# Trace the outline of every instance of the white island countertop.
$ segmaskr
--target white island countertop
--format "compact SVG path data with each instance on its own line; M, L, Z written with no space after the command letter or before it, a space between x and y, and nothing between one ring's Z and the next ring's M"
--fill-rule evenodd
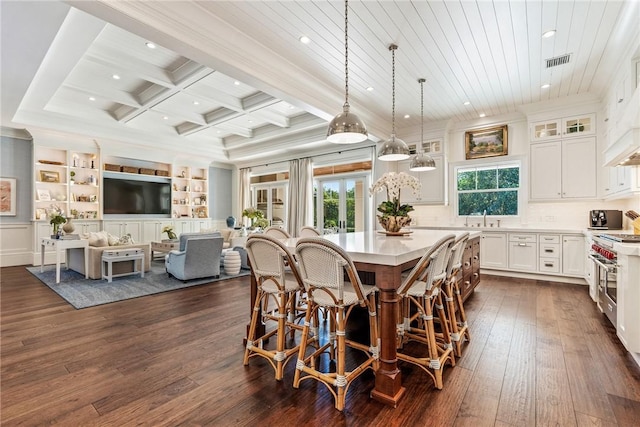
M402 236L387 236L381 231L343 233L323 235L324 239L331 241L346 251L355 262L368 263L396 266L421 257L425 252L429 248L440 239L448 234L457 236L464 232L468 231L471 238L481 235L479 230L445 230L423 229L412 229L409 234ZM286 247L295 247L298 238L286 240Z
M617 233L623 232L620 230L613 230L609 231L605 230L592 230L584 228L552 228L530 227L522 227L507 226L497 227L453 226L439 226L427 227L418 226L410 228L413 230L421 229L430 230L455 230L489 232L525 233L538 233L561 234L579 234L586 235L604 233L606 232Z

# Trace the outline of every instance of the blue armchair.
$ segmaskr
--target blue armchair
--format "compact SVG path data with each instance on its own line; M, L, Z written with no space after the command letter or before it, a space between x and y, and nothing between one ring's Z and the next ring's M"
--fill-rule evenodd
M220 260L223 244L223 238L217 233L192 233L180 235L180 249L169 252L165 259L166 270L169 275L183 281L194 279L209 277L218 277L220 274Z

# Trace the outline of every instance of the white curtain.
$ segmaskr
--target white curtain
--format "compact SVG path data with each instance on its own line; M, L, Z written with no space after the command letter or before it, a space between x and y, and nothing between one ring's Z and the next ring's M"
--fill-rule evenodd
M290 160L289 166L289 182L287 231L293 236L298 236L298 232L301 227L307 225L312 225L313 199L313 163L311 158Z
M243 221L241 216L244 209L251 207L250 188L250 177L251 169L247 168L243 168L239 170L239 179L240 183L238 203L239 204L237 212L240 217L238 220L239 223Z

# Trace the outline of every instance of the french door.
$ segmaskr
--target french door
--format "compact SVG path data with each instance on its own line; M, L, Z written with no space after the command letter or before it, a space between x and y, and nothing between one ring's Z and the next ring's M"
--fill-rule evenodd
M370 203L368 199L368 175L355 175L341 178L336 178L335 176L317 179L314 185L314 214L317 229L323 229L327 232L344 232L363 231L369 228L368 213Z

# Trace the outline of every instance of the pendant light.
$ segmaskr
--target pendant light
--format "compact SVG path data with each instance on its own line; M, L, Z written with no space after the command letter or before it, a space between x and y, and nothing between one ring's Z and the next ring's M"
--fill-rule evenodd
M378 153L378 159L384 161L397 161L406 159L410 157L409 153L410 153L408 146L405 142L395 136L395 50L397 49L397 45L391 44L388 49L392 52L392 133L390 138L384 142Z
M412 160L410 166L410 171L427 171L434 170L436 167L434 159L430 156L424 153L424 148L422 145L424 142L424 92L423 85L426 80L423 77L418 80L421 86L421 149Z
M355 114L350 112L350 106L348 102L348 0L345 0L345 93L345 102L343 106L343 111L334 117L330 123L327 133L327 140L332 143L343 144L349 144L361 142L368 138L368 133L364 122Z

